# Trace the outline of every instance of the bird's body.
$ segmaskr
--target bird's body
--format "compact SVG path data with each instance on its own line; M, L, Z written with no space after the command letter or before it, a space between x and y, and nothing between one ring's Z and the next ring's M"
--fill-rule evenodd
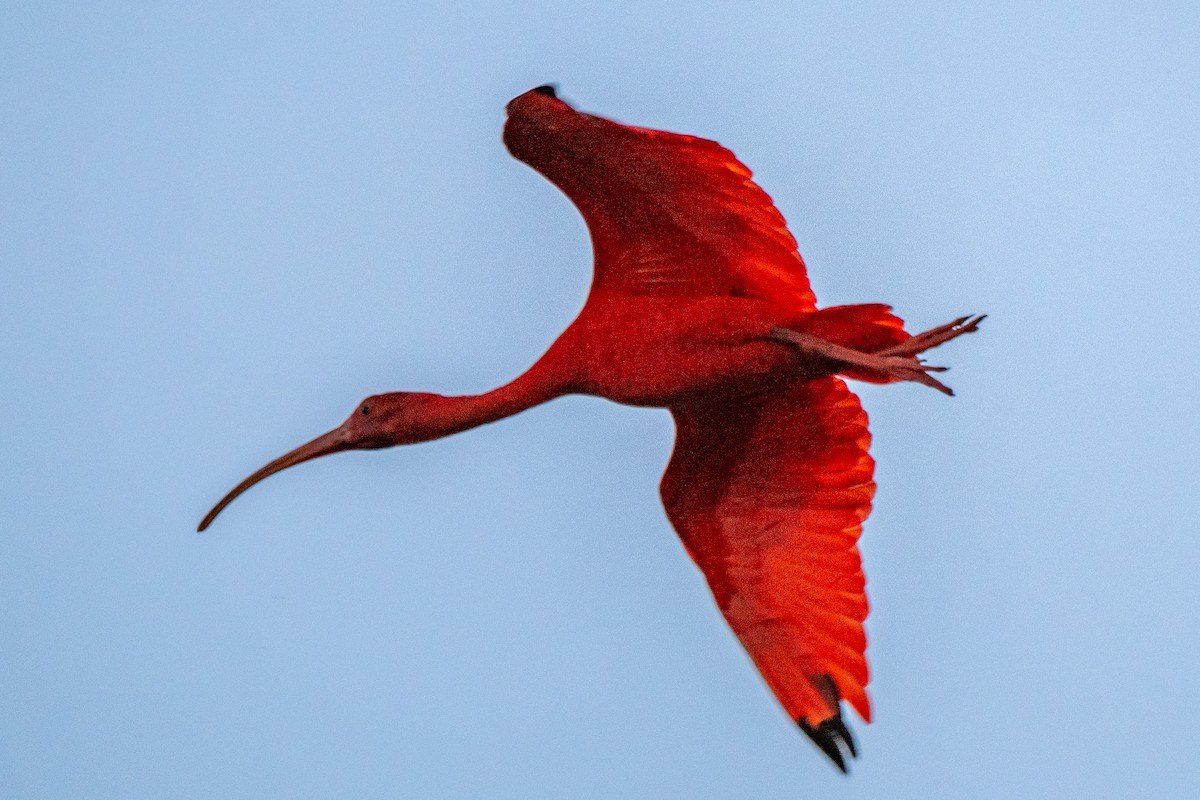
M630 405L669 408L677 424L677 443L660 488L668 517L702 571L722 612L788 714L841 769L854 744L840 713L843 698L868 721L865 584L856 543L874 491L866 415L839 375L879 382L914 380L948 392L915 355L975 328L979 320L963 318L912 337L885 305L862 305L817 309L796 244L778 211L731 152L708 140L623 125L576 111L541 86L511 101L503 140L513 154L544 174L572 199L588 224L595 251L595 276L589 298L576 319L530 369L510 383L480 396L455 397L401 392L367 398L341 426L260 469L232 490L201 523L202 531L233 498L268 475L318 456L347 449L384 447L433 439L500 419L565 394L587 393Z
M669 304L658 298L602 293L592 295L573 324L561 335L541 362L569 381L565 388L631 405L664 407L693 394L719 394L748 391L766 381L776 380L793 356L786 345L765 338L776 325L772 320L786 317L765 302L745 298L719 297L681 298Z

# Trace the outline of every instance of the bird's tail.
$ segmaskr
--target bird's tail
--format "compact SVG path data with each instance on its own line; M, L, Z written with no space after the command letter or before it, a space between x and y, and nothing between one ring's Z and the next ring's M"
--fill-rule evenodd
M904 329L904 320L891 313L891 307L883 304L862 304L825 308L805 315L796 329L840 346L866 353L876 352L901 344L912 337ZM897 380L877 372L848 368L840 374L854 379L876 383L886 383Z

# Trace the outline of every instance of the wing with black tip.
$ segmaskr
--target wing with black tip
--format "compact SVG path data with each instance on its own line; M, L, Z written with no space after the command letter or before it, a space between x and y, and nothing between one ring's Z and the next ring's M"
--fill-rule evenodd
M866 414L841 378L831 377L794 384L765 396L734 403L672 409L677 425L677 445L660 487L668 516L707 579L719 607L786 712L838 767L845 770L844 755L855 756L855 744L840 712L843 698L868 722L870 715L864 622L868 607L857 541L875 489Z

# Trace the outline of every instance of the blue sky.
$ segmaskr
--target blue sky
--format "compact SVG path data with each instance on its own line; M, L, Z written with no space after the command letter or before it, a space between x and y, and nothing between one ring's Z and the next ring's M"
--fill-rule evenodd
M1182 797L1200 784L1197 468L1200 62L1192 4L1012 4L968 11L959 4L750 5L458 3L198 6L8 3L0 11L0 470L0 794L7 798L517 797ZM822 304L887 301L918 330L968 312L990 312L985 331L939 350L956 399L915 386L859 387L872 420L879 492L862 543L873 609L868 624L876 722L856 727L863 757L842 778L784 718L720 618L659 508L656 486L672 442L668 415L575 397L437 444L327 458L273 478L235 503L205 536L193 531L206 509L248 471L339 422L365 394L394 389L476 393L511 378L536 358L581 306L590 275L587 233L568 201L499 144L505 101L547 80L579 107L632 123L715 137L744 159L790 221Z

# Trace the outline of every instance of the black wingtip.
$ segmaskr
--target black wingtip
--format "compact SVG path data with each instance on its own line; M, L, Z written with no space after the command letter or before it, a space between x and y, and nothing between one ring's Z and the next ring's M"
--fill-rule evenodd
M843 754L843 748L852 759L857 757L856 746L852 735L839 714L813 726L804 717L797 720L799 727L833 763L843 773L847 775L848 771Z
M849 773L842 750L847 752L851 758L857 758L857 750L852 734L839 714L826 720L815 726L811 725L803 718L797 721L801 729L833 763L842 773Z
M844 749L851 758L857 758L857 750L852 734L842 718L840 711L841 695L832 677L827 674L810 676L813 686L820 694L833 714L815 726L811 725L803 715L795 721L803 731L844 775L848 773L843 753Z

